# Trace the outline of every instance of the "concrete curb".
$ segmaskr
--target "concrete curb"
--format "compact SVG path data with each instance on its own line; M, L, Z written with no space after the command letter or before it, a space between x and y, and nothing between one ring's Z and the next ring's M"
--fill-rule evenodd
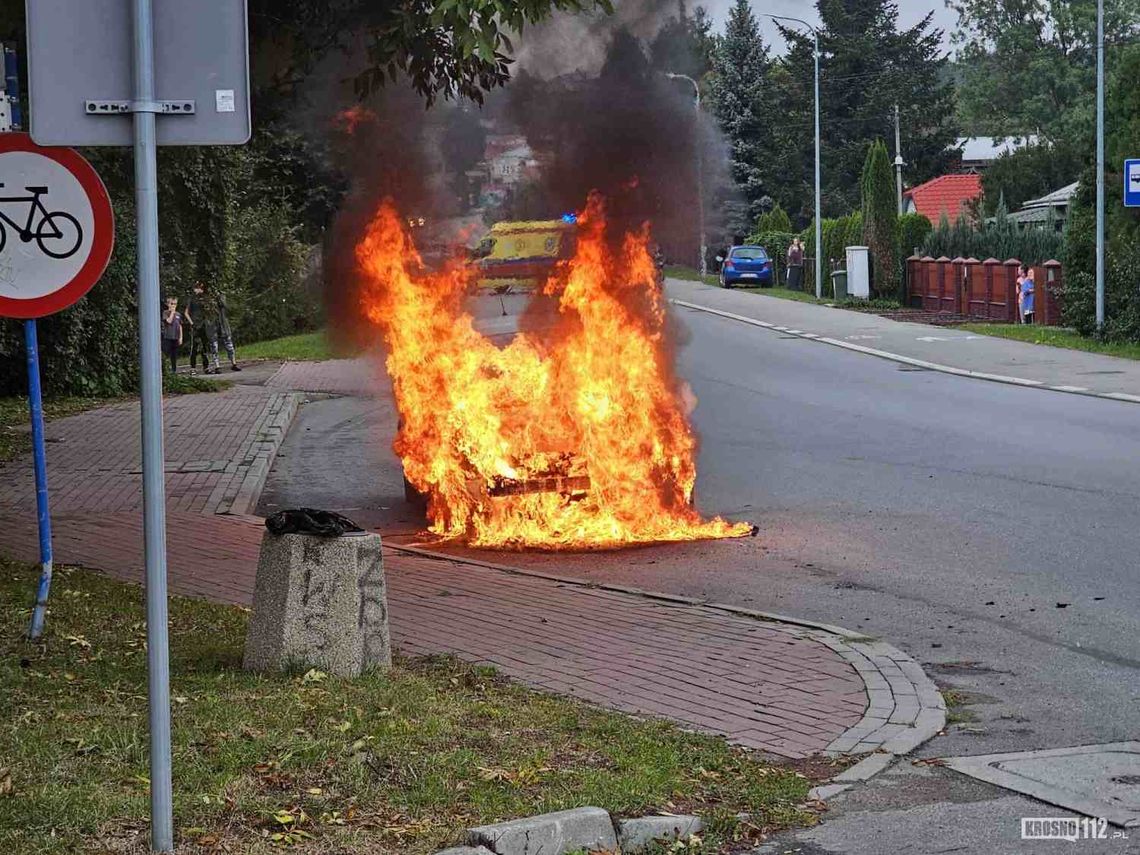
M864 346L796 329L792 329L765 321L677 299L669 299L671 304L759 327L783 334L827 344L847 350L910 366L957 376L1004 384L1129 403L1140 403L1140 396L1123 393L1111 393L1099 392L1084 387L1064 385L1051 385L1041 381L968 370Z
M466 845L440 851L436 855L552 855L570 852L606 852L634 854L658 850L656 845L688 840L702 830L703 824L699 817L690 815L655 815L624 819L615 817L603 808L585 806L556 812L536 815L468 829Z
M221 485L210 498L208 505L216 514L245 515L254 513L261 493L268 478L273 462L304 396L300 393L273 393L257 421L247 436L237 460L229 465L233 467L234 480ZM237 483L237 490L233 491L233 483Z
M946 706L941 694L916 661L898 649L882 641L836 626L696 599L645 591L627 586L598 583L432 551L419 546L407 546L384 542L386 548L431 559L471 565L511 574L543 579L573 586L610 591L687 606L709 609L771 623L780 630L817 641L832 650L849 663L862 679L868 696L868 705L860 721L827 746L827 753L833 756L868 753L865 758L836 777L833 783L813 790L811 797L821 799L835 796L855 783L864 781L886 768L899 756L908 754L942 730L946 723Z

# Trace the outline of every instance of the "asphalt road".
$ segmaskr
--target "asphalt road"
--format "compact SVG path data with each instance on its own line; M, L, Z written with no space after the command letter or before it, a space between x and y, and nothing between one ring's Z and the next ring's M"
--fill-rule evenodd
M1140 406L1003 385L923 371L690 310L678 310L678 320L689 330L678 364L700 401L694 417L701 439L697 499L702 510L758 523L759 538L584 555L508 555L511 562L550 567L572 575L703 597L838 624L888 639L919 660L939 683L957 689L956 723L918 753L923 757L986 753L1129 740L1140 733ZM852 797L811 841L789 841L804 852L1052 851L1020 848L1010 835L1017 816L1064 814L942 770L899 769ZM398 464L387 447L393 422L388 402L332 399L303 407L265 494L269 504L314 503L312 492L384 529L408 532L419 520L399 496ZM929 848L914 842L926 827L949 822L962 832L961 848ZM897 809L919 821L898 835L856 817ZM1001 826L1002 849L988 849L996 824ZM859 828L876 830L861 842Z

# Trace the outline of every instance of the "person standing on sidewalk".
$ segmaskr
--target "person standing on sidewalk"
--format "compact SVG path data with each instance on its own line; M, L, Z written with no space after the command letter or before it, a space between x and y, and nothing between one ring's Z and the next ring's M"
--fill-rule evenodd
M166 299L166 308L162 315L162 339L161 343L164 356L169 360L170 370L173 375L177 374L178 351L183 342L183 335L182 320L177 308L178 301L176 297L171 296Z
M1020 278L1019 289L1019 304L1023 323L1030 324L1034 323L1034 306L1035 274L1033 268L1022 266L1023 274Z
M799 237L795 237L788 249L786 261L787 265L787 279L786 283L789 290L796 291L801 291L803 286L804 247Z
M198 355L200 354L203 373L208 371L208 361L209 345L206 327L206 308L204 296L204 288L200 282L195 282L187 306L184 319L190 329L191 344L190 357L191 374L195 373L195 367Z
M209 294L215 303L217 318L217 331L213 343L212 358L216 374L218 369L218 349L219 341L225 349L231 364L231 370L235 372L242 370L237 363L231 328L229 323L226 300L223 292L212 287Z

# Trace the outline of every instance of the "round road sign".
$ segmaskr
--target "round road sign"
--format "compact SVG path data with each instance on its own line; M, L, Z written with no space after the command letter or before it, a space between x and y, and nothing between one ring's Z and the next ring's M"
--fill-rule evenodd
M73 149L37 146L26 133L0 133L0 317L35 318L52 314L73 305L93 287L106 268L114 243L114 217L107 191L93 167Z

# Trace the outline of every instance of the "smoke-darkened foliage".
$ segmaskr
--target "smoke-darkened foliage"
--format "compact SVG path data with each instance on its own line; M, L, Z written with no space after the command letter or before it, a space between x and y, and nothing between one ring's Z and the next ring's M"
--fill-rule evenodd
M629 29L619 28L613 33L600 72L595 76L578 73L546 81L532 74L522 74L506 89L503 116L525 134L540 155L543 176L539 187L522 197L510 215L518 218L547 217L558 212L579 209L591 189L606 195L611 218L631 224L648 221L667 255L691 261L696 259L698 214L697 179L697 144L701 144L706 195L724 169L716 129L695 111L692 83L670 79L650 62L643 44Z

